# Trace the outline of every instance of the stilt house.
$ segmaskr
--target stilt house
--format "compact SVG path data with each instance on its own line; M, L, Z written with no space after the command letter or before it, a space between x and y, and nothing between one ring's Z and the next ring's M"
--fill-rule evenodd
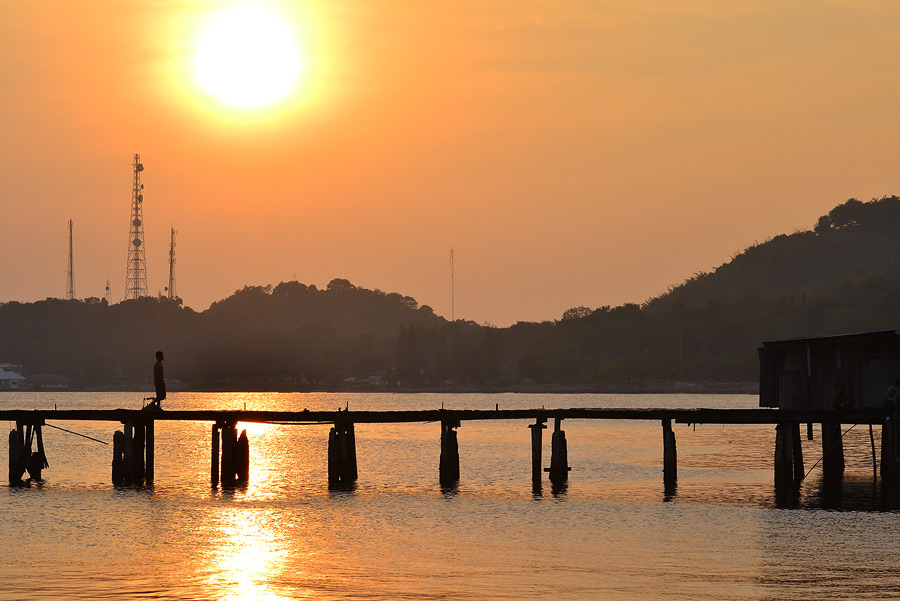
M760 366L760 406L787 409L832 409L832 401L838 386L843 385L855 408L883 408L886 390L900 377L900 329L871 332L765 342L759 350Z

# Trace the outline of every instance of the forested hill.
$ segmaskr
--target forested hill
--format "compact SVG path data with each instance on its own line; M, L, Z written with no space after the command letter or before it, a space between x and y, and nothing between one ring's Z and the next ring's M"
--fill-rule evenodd
M497 328L461 321L452 324L409 296L360 288L343 279L334 279L325 290L295 282L244 288L200 313L168 299L144 298L110 305L96 298L77 301L49 300L32 303L0 304L0 363L22 364L30 373L59 373L69 378L75 388L148 386L155 350L166 350L168 379L183 381L173 387L204 389L312 390L358 388L472 387L519 388L523 387L609 389L643 386L665 389L671 381L754 381L758 374L757 349L764 340L900 327L900 198L891 196L865 203L851 199L819 219L811 230L779 236L746 249L710 273L702 273L641 305L570 308L558 320Z

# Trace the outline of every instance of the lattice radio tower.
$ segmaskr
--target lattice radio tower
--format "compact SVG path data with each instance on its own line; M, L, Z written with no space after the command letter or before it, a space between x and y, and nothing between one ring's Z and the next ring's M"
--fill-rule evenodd
M167 296L169 300L173 300L177 297L175 281L175 258L176 236L177 232L173 227L171 230L171 237L169 257L169 281L167 289Z
M77 297L75 295L74 272L73 249L73 221L70 219L68 223L69 235L68 262L66 292L66 300L73 300Z
M133 171L133 183L131 207L131 216L125 290L125 300L148 296L148 289L144 240L144 233L142 211L143 193L142 195L143 186L140 179L140 175L144 168L141 162L139 154L134 154Z

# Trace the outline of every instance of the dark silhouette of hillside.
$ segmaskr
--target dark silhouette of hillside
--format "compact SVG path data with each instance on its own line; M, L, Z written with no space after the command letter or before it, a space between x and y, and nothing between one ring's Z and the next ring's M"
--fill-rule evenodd
M710 273L700 273L641 305L569 308L559 320L497 328L461 321L451 323L408 296L360 288L343 279L335 279L323 290L297 282L243 288L200 313L164 298L143 298L110 305L96 298L77 301L49 299L35 303L0 304L0 361L25 365L32 373L58 373L69 377L74 386L126 388L148 383L155 350L166 350L168 378L189 388L278 390L433 387L554 388L589 387L624 388L670 381L754 381L758 370L757 348L763 340L893 328L900 325L900 254L896 250L900 219L900 198L892 196L863 203L852 198L819 219L813 228L750 246Z

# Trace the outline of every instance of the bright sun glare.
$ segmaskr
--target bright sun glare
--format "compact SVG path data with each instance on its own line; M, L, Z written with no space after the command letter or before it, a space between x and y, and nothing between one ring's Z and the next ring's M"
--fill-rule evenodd
M245 6L232 8L218 13L208 22L198 38L197 51L193 58L193 70L196 81L203 90L233 108L250 109L268 106L284 98L296 87L303 66L294 32L286 19L273 10L259 6Z

